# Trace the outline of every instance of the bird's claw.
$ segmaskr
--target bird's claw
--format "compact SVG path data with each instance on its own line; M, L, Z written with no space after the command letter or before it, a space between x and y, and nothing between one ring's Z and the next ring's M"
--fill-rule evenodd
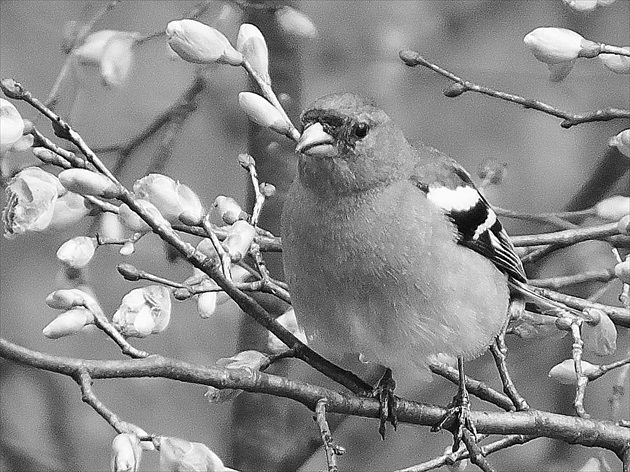
M470 400L467 391L464 390L457 393L449 404L446 413L439 423L433 426L431 430L433 432L439 431L445 427L451 430L456 425L457 429L454 433L454 441L452 449L453 453L458 450L465 430L468 430L472 434L474 438L477 438L477 432L476 427L470 415Z
M371 395L379 401L379 418L380 422L379 429L379 433L383 439L385 439L386 431L386 424L388 420L396 431L398 420L396 412L397 398L393 393L396 386L396 383L392 375L392 371L390 368L386 368L385 372L371 393Z

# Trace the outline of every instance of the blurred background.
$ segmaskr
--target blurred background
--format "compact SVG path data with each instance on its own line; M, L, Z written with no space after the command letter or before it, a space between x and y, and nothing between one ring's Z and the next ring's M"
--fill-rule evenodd
M577 114L607 107L629 108L630 92L628 76L612 74L597 60L579 60L566 81L551 84L546 66L534 58L521 39L539 25L571 28L589 39L619 46L630 45L630 2L622 0L587 13L574 12L559 0L534 1L301 1L290 4L309 17L319 32L310 38L275 29L269 13L242 2L213 2L200 20L221 30L233 43L241 22L254 22L269 36L274 86L294 120L308 102L327 93L347 91L373 97L411 139L419 139L453 156L473 174L488 158L508 164L503 184L487 190L489 200L500 207L532 213L564 209L605 156L608 139L629 126L622 120L580 125L565 131L556 118L470 92L452 100L441 93L450 82L429 70L403 66L397 52L412 48L439 65L473 82L546 102ZM236 403L208 404L204 387L154 379L96 381L95 393L113 412L151 432L205 443L229 465L246 470L264 470L270 463L290 471L312 454L301 470L321 470L326 467L309 410L286 400L243 394ZM29 369L0 360L0 469L5 470L108 470L113 429L82 401L78 386L69 378ZM246 74L239 68L212 65L202 72L207 84L195 111L178 133L172 154L161 171L193 188L208 206L217 195L229 195L246 205L249 183L236 158L248 148L263 168L264 178L283 190L294 169L290 143L268 144L271 137L252 126L237 105L237 93L249 88ZM104 88L96 71L87 70L63 84L57 109L94 149L127 143L179 98L194 79L195 66L172 58L162 35L135 48L133 70L123 88ZM120 350L96 331L52 341L40 333L56 314L43 303L48 292L69 285L54 253L67 238L96 230L89 223L58 233L31 234L11 241L0 237L0 335L15 343L51 354L94 359L121 359ZM65 59L61 47L69 22L90 20L107 1L0 1L0 77L13 77L39 98L47 97ZM223 306L212 319L200 320L192 301L174 303L170 328L159 336L134 341L137 348L206 365L248 347L248 329L252 329L232 303ZM375 420L351 418L339 426L333 437L349 451L340 460L341 470L390 470L418 463L441 454L451 442L451 435L403 425L381 442ZM570 356L570 340L554 338L527 341L509 338L509 364L517 387L532 407L572 415L572 388L554 383L546 376L551 367ZM132 286L118 275L114 266L125 259L142 269L180 281L192 273L187 264L166 262L164 249L157 237L148 237L127 260L113 247L100 248L85 275L107 313L113 313ZM498 470L576 470L598 451L542 439L490 456ZM132 1L119 3L96 24L93 30L114 29L149 34L190 13L199 3L187 1ZM529 271L530 276L562 275L615 265L606 244L588 243L560 253ZM145 174L161 141L154 138L135 151L120 177L128 185ZM585 408L596 418L607 418L613 376L605 376L588 387ZM456 391L454 386L438 378L415 392L404 392L411 399L445 405ZM500 389L500 383L489 354L471 363L468 374ZM330 385L296 361L277 368L293 377ZM54 136L48 124L23 103L14 103L24 118L31 119L47 136ZM277 213L282 200L282 191L265 216L265 227L277 232ZM37 161L28 151L10 155L10 168L23 167ZM617 342L622 352L605 359L585 359L597 364L627 355L628 333L622 330ZM522 234L543 228L505 219L509 234ZM629 195L627 171L607 193ZM140 470L156 470L158 455L145 453ZM604 302L615 303L620 284L602 296ZM118 156L103 152L102 160L111 167ZM274 275L281 276L278 260L269 256ZM594 285L575 288L582 296L599 287ZM603 454L617 468L615 456ZM477 402L475 408L495 408Z

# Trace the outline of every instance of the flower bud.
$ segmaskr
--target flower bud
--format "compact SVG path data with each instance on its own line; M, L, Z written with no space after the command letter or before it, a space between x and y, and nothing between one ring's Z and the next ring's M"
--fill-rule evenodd
M74 268L83 268L90 262L95 253L97 245L96 238L83 236L78 236L67 241L61 245L56 254L58 259L69 267Z
M577 384L577 378L573 359L568 359L553 367L550 371L548 375L559 383L569 385L573 385ZM582 371L585 376L597 373L599 370L597 366L585 361L581 361Z
M212 205L211 211L213 216L221 220L227 224L232 224L237 221L247 219L247 214L243 211L238 203L233 198L224 196L217 196Z
M621 219L619 221L617 227L619 233L623 235L630 235L630 215L626 215Z
M201 221L205 213L199 197L187 186L176 181L165 175L159 174L150 174L135 182L133 188L135 194L140 198L148 201L156 207L167 221L174 224L180 222L181 216L190 224L196 224Z
M590 11L594 10L598 4L598 0L562 0L564 4L577 11L583 12Z
M195 20L189 19L184 19L170 22L167 26L166 31L169 46L183 59L189 62L202 64L219 63L240 66L244 60L242 54L233 48L229 41L224 35L214 28Z
M100 72L104 85L114 87L119 87L124 83L128 76L133 64L133 47L141 34L134 32L118 32L105 43L100 62Z
M65 310L69 310L75 307L82 307L95 301L92 296L79 289L61 289L53 292L47 296L46 303L50 308Z
M310 39L316 38L318 34L317 28L310 18L301 12L289 6L286 6L276 10L276 18L280 27L285 33Z
M575 472L602 472L605 470L611 470L607 465L606 469L603 468L601 460L595 457L591 457L586 461L580 469Z
M2 219L4 223L5 237L11 239L20 234L32 231L38 232L47 229L53 218L55 204L57 200L60 189L63 190L57 178L53 175L37 167L29 167L16 174L10 181L5 190L7 203L2 213Z
M121 194L117 184L110 180L107 176L85 169L68 169L61 172L58 177L62 185L68 190L79 194L96 196L106 198L116 198Z
M163 472L198 471L224 471L225 467L221 459L204 444L171 437L162 437L160 444L160 453L159 470Z
M597 323L593 324L589 322L583 323L581 332L584 345L584 350L599 356L605 356L612 355L616 350L617 331L615 325L606 313L601 310L595 309L589 309L589 314L599 320Z
M140 280L141 272L137 268L130 264L122 263L117 265L117 270L126 280L131 281L136 281Z
M237 39L236 48L250 64L254 70L262 79L267 85L271 84L268 68L268 49L264 37L258 28L254 25L245 23L240 26Z
M134 232L145 233L151 231L151 227L136 213L126 204L122 204L119 208L119 212L118 217L122 225ZM163 217L159 210L151 203L143 199L137 199L136 204L141 207L150 214L155 219L159 221L163 224L167 225L168 223Z
M617 54L613 54L601 53L599 57L604 66L613 72L620 74L630 74L630 57ZM630 47L626 47L622 48L625 50L630 52Z
M614 270L615 272L615 276L619 279L626 284L630 284L630 256L627 256L625 260L617 264L616 265Z
M81 63L99 64L108 41L120 31L110 30L100 30L88 35L82 45L75 49L74 53Z
M604 199L595 205L595 212L598 217L610 220L618 220L622 218L626 215L630 214L630 197L626 197L618 195Z
M59 315L43 329L43 335L51 339L56 339L65 336L74 334L80 331L84 326L95 323L93 314L89 309L81 307L76 307L64 312Z
M267 198L269 198L275 195L276 191L276 187L272 184L264 182L263 182L259 184L259 189L261 193L261 194Z
M0 155L10 150L22 137L24 130L24 122L16 107L9 101L3 98L0 98Z
M292 308L275 319L278 322L305 344L308 344L307 338L305 332L298 324L294 309ZM278 338L269 331L267 346L271 353L278 354L288 349L286 345Z
M534 56L540 61L549 64L556 64L576 60L583 47L584 38L577 33L571 30L563 28L547 27L539 27L527 34L524 38L524 42L531 50Z
M217 304L217 292L205 292L197 295L197 310L201 318L204 319L210 318L216 310Z
M117 435L112 442L112 452L111 467L113 472L138 472L141 458L142 450L138 436L128 433L123 433Z
M263 127L269 128L281 134L286 134L290 132L290 127L278 109L274 107L271 103L261 96L255 93L249 92L241 92L239 95L239 104L242 109L247 115L250 120Z
M133 290L123 297L120 306L112 318L112 322L117 329L125 336L132 337L143 337L163 331L167 326L170 320L171 306L170 293L168 289L162 286L153 285Z
M626 129L610 139L608 145L617 147L620 153L629 158L630 158L630 129Z
M255 228L247 222L243 220L239 220L232 224L228 231L227 236L223 243L223 245L230 256L233 262L241 260L247 252L256 234Z
M54 230L64 229L69 227L84 219L91 211L86 205L86 201L84 197L76 193L68 191L56 199L54 206L52 219L49 225L49 229Z

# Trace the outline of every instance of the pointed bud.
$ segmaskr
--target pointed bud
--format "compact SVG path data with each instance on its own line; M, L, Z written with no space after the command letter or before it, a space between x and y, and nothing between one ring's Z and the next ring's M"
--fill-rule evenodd
M576 11L583 12L591 11L595 9L598 5L598 0L562 0L564 4L565 4L571 8Z
M620 74L630 74L630 57L616 54L611 54L601 53L599 57L604 66L613 72ZM623 49L630 52L630 47L624 47Z
M58 177L60 182L67 190L84 195L89 195L107 198L115 198L121 195L120 190L117 185L104 175L85 169L68 169L61 172Z
M197 295L197 310L201 318L204 319L210 318L216 310L217 304L217 292L205 292Z
M233 262L241 260L246 254L256 234L255 228L247 222L243 220L239 220L232 224L228 231L227 236L223 243L223 245L230 256Z
M95 253L97 246L96 238L83 236L78 236L67 241L61 245L56 254L59 260L69 267L74 268L83 268L90 262Z
M608 145L617 147L620 153L629 158L630 158L630 129L626 129L610 139Z
M37 167L27 167L14 176L5 189L7 203L2 213L2 217L6 238L11 239L20 234L32 231L38 232L47 229L53 218L55 203L62 188L55 176Z
M16 107L10 102L4 98L0 98L0 154L3 154L11 149L22 137L24 130L24 122Z
M247 219L247 215L233 198L224 196L217 196L212 205L211 212L213 217L221 220L227 224L232 224L237 221Z
M297 10L289 6L285 6L276 11L276 18L280 27L285 33L309 39L313 39L317 37L318 33L316 26L308 16Z
M625 260L617 264L616 265L614 270L615 272L615 276L619 279L626 284L630 284L630 255Z
M170 22L167 26L166 31L169 46L183 59L189 62L202 64L219 63L240 66L244 60L242 54L234 49L227 38L216 29L198 21L190 19L185 19Z
M94 317L91 311L86 308L80 307L76 307L64 312L59 315L43 329L43 335L51 339L56 339L65 336L74 334L80 331L84 326L94 323Z
M124 433L116 435L112 442L112 452L111 467L113 472L138 472L141 458L142 450L138 436L128 433Z
M163 331L167 326L170 320L171 308L170 292L166 287L154 285L132 290L123 297L120 306L112 318L112 322L117 329L125 336L134 337L143 337Z
M307 338L304 330L298 324L294 309L292 308L275 319L277 321L301 341L305 344L308 344ZM277 354L287 350L288 348L282 341L270 332L268 334L268 340L267 344L270 352Z
M616 350L617 331L615 325L606 313L601 310L591 308L588 310L590 315L596 319L596 323L587 322L582 324L581 332L584 343L584 350L599 356L605 356L612 355Z
M553 367L550 371L548 375L559 383L569 385L573 385L577 384L577 380L575 366L573 359L568 359ZM583 375L588 376L597 373L599 370L597 366L583 360L581 363Z
M619 221L617 227L619 233L625 235L630 235L630 215L626 215L620 220Z
M269 128L278 133L287 135L290 131L290 126L283 117L279 110L275 108L272 104L263 97L257 94L250 92L241 92L239 95L239 104L242 110L247 114L248 118L260 126Z
M65 310L69 310L75 307L82 307L95 301L92 296L79 289L61 289L53 292L47 296L46 303L50 308Z
M140 279L141 273L137 268L130 264L122 263L117 265L117 270L126 280L131 281L137 281Z
M258 28L254 25L245 23L240 26L236 45L236 49L243 54L244 58L248 61L254 70L263 80L267 85L271 84L268 68L268 48L264 37Z
M124 84L131 70L133 63L133 48L136 42L140 38L140 33L134 32L118 32L107 41L104 48L100 62L100 72L104 85L114 87L118 87Z
M563 28L547 27L539 27L527 34L524 38L524 42L531 50L534 56L540 61L549 64L556 64L571 61L577 59L582 48L584 39L581 35L571 30Z
M630 197L626 197L619 195L607 198L599 202L595 206L595 212L598 217L610 220L618 220L622 218L626 215L630 214Z
M162 437L160 444L160 471L165 472L196 471L215 472L224 471L225 467L220 458L205 445L201 443L187 441L182 439L171 437Z

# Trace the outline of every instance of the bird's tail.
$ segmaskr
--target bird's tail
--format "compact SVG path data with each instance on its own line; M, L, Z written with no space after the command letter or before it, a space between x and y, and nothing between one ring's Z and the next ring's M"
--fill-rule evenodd
M548 298L536 292L526 283L513 279L509 279L509 285L512 291L522 295L526 302L531 302L539 309L542 314L548 314L561 317L564 314L568 313L579 317L583 315L580 311Z

